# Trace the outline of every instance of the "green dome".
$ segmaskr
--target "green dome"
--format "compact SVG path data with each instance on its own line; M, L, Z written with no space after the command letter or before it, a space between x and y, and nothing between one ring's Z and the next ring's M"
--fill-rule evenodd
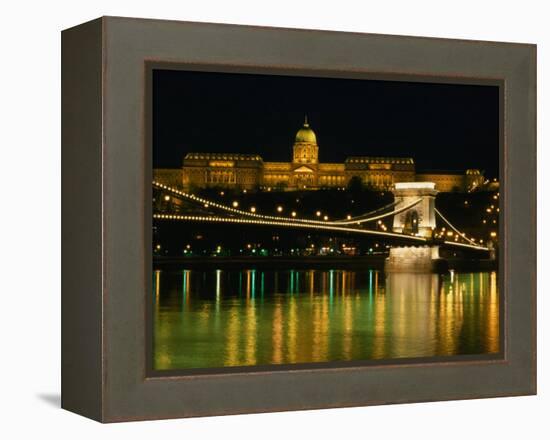
M313 130L309 126L306 115L303 127L299 129L296 135L295 142L298 143L306 143L317 144L316 136Z

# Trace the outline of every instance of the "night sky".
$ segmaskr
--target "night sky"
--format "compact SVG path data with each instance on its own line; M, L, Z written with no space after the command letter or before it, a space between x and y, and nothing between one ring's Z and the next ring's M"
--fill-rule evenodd
M467 168L484 169L487 177L498 177L499 123L499 92L497 86L479 86L281 76L153 70L153 155L154 167L176 168L181 166L183 156L189 152L259 153L266 161L291 161L295 133L300 128L307 112L310 125L317 135L320 162L343 162L349 155L414 157L417 171L436 170L454 170L463 171Z

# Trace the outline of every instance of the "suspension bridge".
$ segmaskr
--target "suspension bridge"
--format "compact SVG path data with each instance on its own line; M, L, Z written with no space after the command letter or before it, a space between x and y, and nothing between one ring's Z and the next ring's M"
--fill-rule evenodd
M471 240L449 221L435 206L436 191L433 183L425 182L396 183L394 191L394 202L358 216L334 220L319 220L303 218L297 216L269 215L244 210L208 199L153 180L153 187L163 195L176 198L215 212L207 214L187 214L158 212L153 214L154 220L165 220L187 222L251 225L311 230L341 232L366 236L376 236L389 238L413 245L430 246L437 245L477 251L489 251L489 249ZM436 218L438 218L456 233L457 240L435 239L433 232L436 227ZM365 224L381 221L383 219L393 219L392 231L370 229Z

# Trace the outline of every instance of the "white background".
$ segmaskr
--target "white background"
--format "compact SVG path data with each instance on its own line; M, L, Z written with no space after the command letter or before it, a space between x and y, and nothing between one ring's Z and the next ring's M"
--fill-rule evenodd
M549 325L547 301L549 282L544 272L549 260L541 258L540 251L550 245L548 234L548 204L542 199L549 189L550 164L545 144L548 137L549 95L546 78L549 74L550 42L550 14L544 10L545 1L420 1L282 1L173 1L155 0L66 2L21 0L2 2L0 28L0 144L1 232L0 293L0 369L0 437L8 439L24 437L87 438L151 438L163 436L204 439L237 437L242 438L427 438L447 439L482 438L550 438L549 419L548 341ZM59 409L60 367L60 30L103 15L112 15L396 34L538 43L539 236L539 396L268 414L102 425Z

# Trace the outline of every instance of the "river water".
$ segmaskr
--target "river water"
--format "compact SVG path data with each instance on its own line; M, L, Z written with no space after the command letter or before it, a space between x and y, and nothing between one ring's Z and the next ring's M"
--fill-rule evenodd
M498 276L496 272L452 273L446 275L424 274L388 274L375 270L194 270L157 270L153 272L154 330L154 368L158 370L303 363L350 360L388 359L466 354L497 353L499 349L499 307Z

